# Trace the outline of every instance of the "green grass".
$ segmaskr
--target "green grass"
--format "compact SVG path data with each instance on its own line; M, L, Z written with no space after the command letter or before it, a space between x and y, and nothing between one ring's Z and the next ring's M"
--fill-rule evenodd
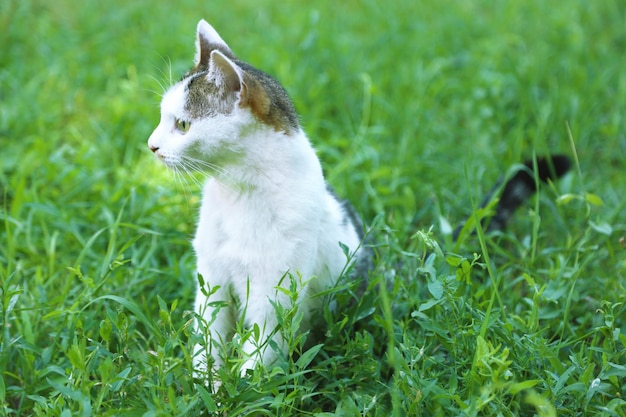
M619 0L410 1L365 2L193 1L162 2L6 0L0 6L0 416L137 416L198 415L204 410L223 415L626 416L626 204L624 198L626 142L626 3ZM354 304L348 290L337 290L339 312L323 312L327 326L319 343L310 348L295 334L299 316L291 308L281 311L292 354L272 369L258 370L242 380L235 360L222 372L223 388L215 397L191 378L189 313L194 297L194 258L189 242L194 230L199 193L195 186L181 187L148 150L145 142L158 120L159 92L192 64L195 25L201 17L212 23L241 58L276 76L290 92L334 188L352 201L372 227L379 254L368 293ZM505 234L489 237L474 234L455 246L441 228L442 218L456 226L500 175L525 158L551 152L565 152L577 161L571 175L548 187L519 212Z

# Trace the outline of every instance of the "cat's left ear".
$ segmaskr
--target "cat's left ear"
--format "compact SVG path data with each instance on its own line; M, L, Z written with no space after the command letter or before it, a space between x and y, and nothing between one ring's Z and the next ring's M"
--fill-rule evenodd
M194 61L196 68L201 67L208 67L212 51L219 50L230 57L234 58L235 56L225 42L211 25L204 20L200 20L197 26L196 53Z
M244 74L240 67L219 50L215 50L210 53L209 70L207 77L213 81L217 87L225 89L230 92L241 92L244 86Z

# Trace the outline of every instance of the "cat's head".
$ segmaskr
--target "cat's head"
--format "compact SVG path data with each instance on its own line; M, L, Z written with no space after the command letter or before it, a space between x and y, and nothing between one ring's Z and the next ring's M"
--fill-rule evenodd
M287 136L292 135L299 131L299 125L294 106L282 86L270 76L237 59L229 47L211 25L201 19L197 27L195 66L164 94L161 104L161 121L148 140L149 148L169 167L187 166L200 169L202 165L199 161L219 166L234 160L246 153L248 146L245 142L246 134L252 131L266 129Z

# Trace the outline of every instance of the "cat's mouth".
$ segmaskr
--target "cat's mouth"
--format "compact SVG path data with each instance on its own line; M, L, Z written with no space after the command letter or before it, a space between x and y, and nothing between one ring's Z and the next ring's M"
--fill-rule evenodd
M166 165L170 167L169 158L165 155L159 150L156 150L154 153L155 156Z
M157 148L157 149L153 151L155 156L165 165L169 168L171 169L175 169L177 165L178 165L180 161L176 158L169 155Z
M170 168L174 167L178 161L175 160L178 158L174 158L161 150L160 147L153 146L149 146L150 149L158 159L162 161L164 164Z

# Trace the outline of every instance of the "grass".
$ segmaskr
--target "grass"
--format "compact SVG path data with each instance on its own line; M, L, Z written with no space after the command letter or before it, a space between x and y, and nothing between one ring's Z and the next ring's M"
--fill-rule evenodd
M624 181L626 146L625 4L620 1L472 1L318 2L307 5L269 0L217 2L133 2L10 0L0 3L0 307L0 415L67 416L267 415L626 416L626 282ZM242 379L235 360L221 374L224 386L215 397L192 379L190 353L194 260L190 245L198 203L196 186L181 187L147 149L146 140L158 120L158 93L191 65L195 24L202 17L212 22L240 57L276 76L290 92L334 188L352 201L372 227L379 255L368 293L354 303L348 289L337 289L339 312L323 311L323 338L311 347L297 335L298 313L290 308L280 311L292 354L272 369L260 369ZM442 227L473 215L475 204L501 174L525 158L552 152L568 153L576 162L573 172L557 184L550 184L517 215L506 233L495 236L471 235L455 245Z

